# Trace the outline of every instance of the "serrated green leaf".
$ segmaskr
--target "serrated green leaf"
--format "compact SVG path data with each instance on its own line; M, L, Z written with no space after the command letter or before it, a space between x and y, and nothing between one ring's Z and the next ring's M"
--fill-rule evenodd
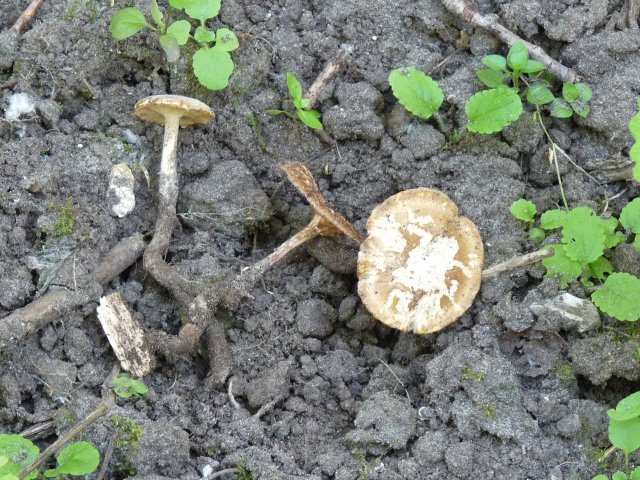
M532 223L534 219L535 215L537 211L536 205L532 202L521 198L512 203L510 209L510 213L517 219L528 223Z
M113 17L110 23L109 30L115 40L123 40L139 32L143 28L148 25L142 12L136 8L130 7L119 10Z
M628 480L626 473L625 473L621 471L615 471L612 476L612 480Z
M236 50L239 46L239 42L237 37L234 32L226 28L221 28L216 31L216 46L228 52Z
M323 126L320 120L321 113L315 110L311 110L297 109L297 114L299 119L306 125L313 129L318 130L323 130Z
M506 68L506 62L507 64L506 58L500 55L487 55L482 58L482 63L490 69L498 71L504 71Z
M640 279L631 274L618 272L610 275L605 282L603 286L592 294L591 298L595 305L602 311L612 317L622 321L637 321L640 317Z
M135 396L142 396L146 394L149 389L142 381L131 378L128 374L122 373L117 376L113 383L114 392L121 398L129 398Z
M482 82L484 84L490 88L496 88L506 83L506 79L505 74L501 71L488 69L484 69L477 72L477 76Z
M170 0L171 5L176 8L184 9L185 13L190 17L202 21L212 18L218 15L221 5L221 0Z
M552 102L555 98L553 94L549 88L545 85L541 83L533 83L527 90L526 94L526 98L529 103L533 105L543 105Z
M591 263L603 255L605 239L605 226L603 220L599 217L588 207L577 207L568 212L563 224L562 233L562 240L566 254L570 259L585 264Z
M575 85L568 83L564 83L562 90L562 95L565 100L570 103L577 99L580 95L580 91Z
M579 93L579 99L585 102L589 102L592 98L593 93L591 88L588 84L584 83L577 83L573 85L578 89Z
M527 47L525 45L523 41L518 41L511 47L508 53L507 58L507 62L512 70L522 72L526 68L529 58Z
M429 118L438 111L444 99L444 94L438 85L433 79L422 72L412 67L393 70L389 76L389 83L396 98L407 110L416 116L425 120Z
M497 88L477 93L468 100L465 106L465 110L470 122L467 127L469 131L486 134L496 133L518 119L522 113L523 108L521 100L517 92L511 88L503 87Z
M529 232L528 238L532 241L536 243L541 243L546 238L546 234L545 233L542 229L538 228L532 228Z
M551 110L550 115L557 118L570 118L573 114L573 110L570 105L565 99L555 98L551 104Z
M209 43L214 41L216 37L215 32L209 30L201 25L196 28L194 35L194 39L199 43Z
M614 268L610 261L603 256L599 258L593 262L589 263L586 268L584 274L588 278L594 278L599 280L603 280L607 277L605 276L614 272Z
M229 78L232 73L234 68L234 64L228 52L222 49L215 47L210 48L202 48L195 52L193 59L193 70L200 83L211 90L220 90L225 88L228 84Z
M164 32L165 25L163 19L163 15L159 8L156 0L151 0L150 5L150 11L152 18L158 27Z
M91 443L82 441L73 443L68 446L61 451L57 458L58 466L54 469L45 471L45 477L49 478L58 477L62 475L88 475L96 470L100 460L100 456L98 451Z
M616 231L619 223L615 217L610 217L603 220L605 227L605 249L609 249L614 247L626 239L622 232Z
M556 209L552 209L547 211L543 213L540 219L541 224L541 228L548 230L553 229L560 228L566 218L567 212L563 210Z
M180 49L177 40L173 35L169 34L163 34L159 36L159 41L162 48L165 53L167 61L171 63L177 61L180 56Z
M191 25L188 21L184 20L179 20L172 23L167 29L166 34L171 35L176 39L178 45L185 45L188 40L190 35Z
M528 74L540 72L546 68L544 64L538 61L532 60L528 60L525 67L522 71L524 73L528 73Z
M0 455L9 459L9 461L0 467L0 476L9 475L17 475L21 470L32 462L37 457L40 452L38 447L33 444L30 440L26 439L19 435L13 434L0 434ZM24 478L30 480L37 478L39 472L32 472Z
M631 394L618 402L615 409L609 409L607 413L610 418L619 421L625 421L636 417L640 417L640 391L635 393Z
M621 421L611 419L609 425L609 439L614 446L622 450L628 455L639 448L640 448L640 418L637 417L629 420Z
M546 270L545 278L549 278L558 277L560 281L560 288L565 289L571 281L577 278L581 275L583 269L581 264L567 257L562 245L549 245L545 247L554 251L554 256L543 259L542 263Z
M293 73L287 71L287 84L289 93L295 104L298 102L298 105L301 105L300 101L302 100L302 88L300 83Z
M635 234L640 234L640 197L633 200L626 205L621 211L619 220L623 227L628 230Z

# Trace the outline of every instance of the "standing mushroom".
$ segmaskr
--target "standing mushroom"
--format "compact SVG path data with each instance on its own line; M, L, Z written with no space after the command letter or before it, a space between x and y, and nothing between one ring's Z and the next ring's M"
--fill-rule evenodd
M188 306L196 294L190 284L176 273L163 259L169 246L173 230L176 223L176 206L178 195L178 181L176 153L179 128L207 123L214 118L214 111L202 102L188 97L173 95L154 95L139 101L135 106L135 113L139 118L165 126L163 146L158 182L159 186L159 197L154 235L144 254L144 266L158 282L170 291L183 306Z
M361 246L358 258L357 274L359 278L358 291L363 302L372 315L386 324L399 330L422 334L438 331L458 319L471 305L480 287L483 260L484 256L482 240L476 226L467 218L459 216L457 206L442 192L426 188L419 188L401 192L389 198L373 210L367 225L369 235Z

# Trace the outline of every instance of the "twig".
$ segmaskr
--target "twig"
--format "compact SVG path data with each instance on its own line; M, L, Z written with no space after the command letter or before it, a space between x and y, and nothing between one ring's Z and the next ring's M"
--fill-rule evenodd
M234 408L235 409L240 409L241 407L237 401L236 400L233 394L233 378L229 380L228 390L227 391L230 403Z
M396 374L387 363L383 360L379 358L378 357L378 361L385 365L397 381L403 388L405 391L406 396L410 403L412 403L410 398L409 393L406 387Z
M202 480L210 480L221 477L228 474L238 473L239 472L238 468L229 468L211 474L203 478Z
M93 411L84 419L69 429L64 435L60 437L48 447L30 464L19 472L18 476L21 480L30 473L37 470L70 441L89 427L112 409L115 404L115 395L110 385L112 381L119 372L119 366L116 364L102 385L102 400L98 407Z
M309 101L308 109L314 108L314 107L317 102L319 93L340 71L346 64L350 54L354 48L348 45L341 48L336 56L327 63L321 73L318 75L313 83L306 92L303 97Z
M550 249L543 249L538 251L527 254L521 256L517 256L488 268L482 271L482 280L487 280L496 277L502 273L508 271L525 266L536 263L546 258L553 256L554 252Z
M529 56L543 63L551 74L565 83L576 83L579 79L578 74L573 70L563 65L559 62L549 56L543 49L536 45L529 43L500 24L497 20L495 16L486 16L479 13L471 8L462 0L441 0L444 6L452 13L460 17L475 26L488 30L497 36L510 47L517 42L523 42L527 48Z
M21 33L32 20L43 1L44 0L33 0L27 8L23 12L13 25L11 29L17 33Z
M113 456L119 435L118 433L114 433L109 440L109 442L103 456L101 467L99 472L95 479L96 480L102 480L105 476L107 472L110 462Z
M267 403L262 406L253 416L253 418L258 419L259 419L271 410L272 410L275 405L283 399L283 395L279 395L279 396Z
M640 11L640 0L628 0L627 22L627 26L631 29L638 30L639 26L638 25L638 18Z

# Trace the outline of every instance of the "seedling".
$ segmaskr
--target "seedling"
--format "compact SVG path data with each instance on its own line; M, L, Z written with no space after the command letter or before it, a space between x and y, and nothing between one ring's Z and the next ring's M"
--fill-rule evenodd
M273 115L279 115L283 114L288 117L295 120L296 117L303 123L309 127L316 130L323 130L324 128L320 119L321 115L319 111L308 108L310 104L310 100L303 98L302 88L300 83L293 73L287 71L287 82L288 90L296 110L296 116L285 110L267 110L266 113Z
M629 129L635 143L630 150L629 153L630 158L634 161L635 165L633 169L633 177L636 182L640 182L640 111L632 118L629 124ZM640 96L637 102L640 110Z
M141 397L148 393L149 389L142 381L131 378L128 374L124 373L118 375L113 382L113 388L116 395L121 398Z
M549 83L543 63L529 59L529 53L524 43L520 41L513 44L506 58L500 55L489 55L482 58L482 63L489 68L478 71L478 77L490 89L475 94L467 102L465 108L469 121L467 129L473 132L488 134L500 131L518 119L523 111L522 97L539 112L541 105L551 104L551 115L561 118L571 117L575 113L583 117L588 115L590 109L588 104L592 95L590 87L583 83L571 84L565 83L562 90L563 98L556 98L549 87Z
M640 392L636 392L621 400L617 405L615 409L609 409L607 413L609 417L609 439L614 447L623 451L625 458L625 472L619 471L615 472L610 479L615 480L640 480L640 466L630 472L629 455L640 448ZM607 475L598 475L591 480L608 480Z
M67 475L82 476L92 473L97 469L100 459L98 450L90 443L81 441L70 444L57 455L57 467L43 472L44 478L63 478ZM29 440L19 435L11 434L0 434L0 480L17 480L19 472L33 462L41 451ZM27 480L38 478L38 472L34 471L23 477Z
M560 229L561 243L548 245L543 248L553 250L554 255L541 261L547 270L546 278L557 277L560 281L560 288L566 288L571 281L579 278L585 287L594 287L594 282L603 282L602 286L592 293L591 299L600 310L614 318L624 321L635 321L640 319L640 305L636 300L640 295L640 279L628 273L614 272L614 267L607 258L610 249L634 235L633 246L640 251L640 242L637 237L640 232L640 198L637 198L624 207L618 220L614 217L604 218L597 215L589 207L577 207L568 211L554 209L544 212L540 219L540 228L546 231ZM519 207L511 208L520 214ZM621 225L626 232L618 230Z
M147 28L157 33L160 45L166 56L168 62L176 62L180 56L180 47L193 39L199 47L192 57L193 72L201 84L211 90L220 90L225 88L234 69L234 64L229 53L240 46L235 34L229 28L221 28L214 31L206 28L206 21L217 16L221 6L221 0L169 0L169 8L164 16L160 10L156 0L151 0L149 12L155 26L148 23L143 12L131 6L118 11L111 20L109 30L115 40L123 40ZM191 35L193 25L187 20L183 19L172 22L172 9L183 10L190 19L200 23Z
M511 214L517 219L525 223L529 231L529 239L537 243L542 242L545 238L546 235L542 229L533 227L533 224L537 210L536 206L533 202L523 199L519 199L512 204L510 208Z

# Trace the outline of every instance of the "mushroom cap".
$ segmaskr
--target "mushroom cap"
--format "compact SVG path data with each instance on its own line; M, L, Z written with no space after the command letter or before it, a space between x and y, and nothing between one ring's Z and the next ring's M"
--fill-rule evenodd
M307 200L313 208L314 214L322 217L322 221L319 226L323 235L338 237L346 236L361 244L363 239L359 232L341 215L329 207L327 201L322 195L309 169L303 164L299 162L295 162L284 165L282 168L291 182Z
M214 111L206 104L198 100L188 97L176 95L154 95L145 98L137 102L134 107L135 114L143 120L164 125L166 115L180 115L179 126L184 127L199 124L205 124L214 118Z
M358 291L363 302L372 315L387 325L402 331L423 334L438 331L458 319L471 305L480 287L482 268L484 256L482 239L477 228L469 219L459 216L457 206L442 192L426 188L418 188L401 192L389 198L374 209L367 223L368 236L361 246L358 258L357 273L359 278Z

